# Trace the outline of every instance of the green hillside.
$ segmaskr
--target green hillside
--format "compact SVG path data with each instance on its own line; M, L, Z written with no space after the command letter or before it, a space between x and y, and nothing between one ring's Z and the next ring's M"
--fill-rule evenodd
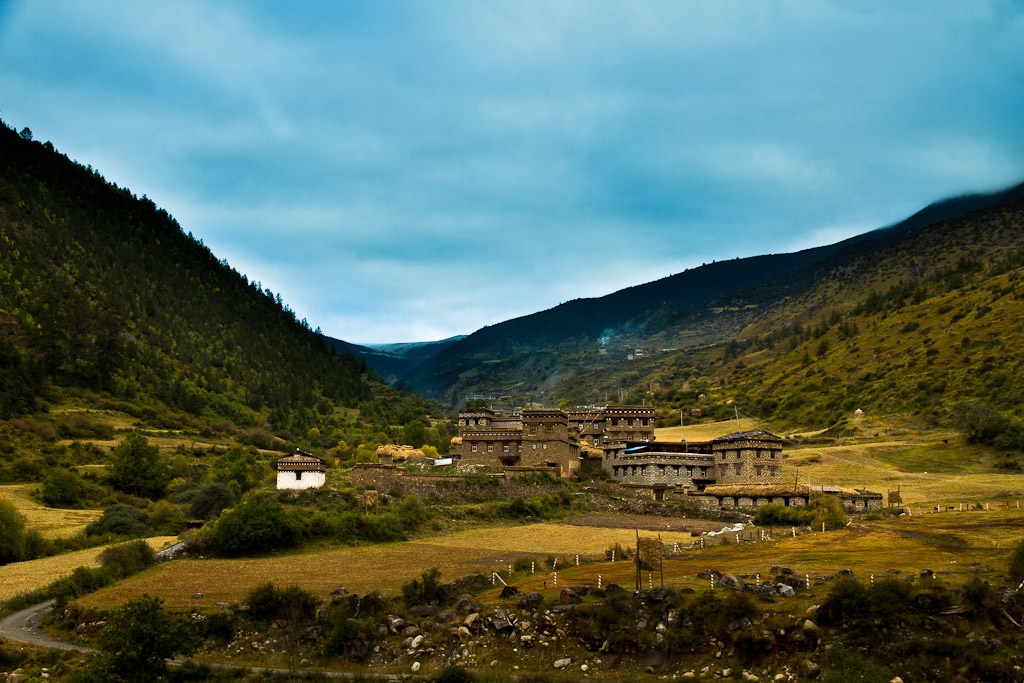
M0 419L29 414L86 396L90 405L118 409L155 426L182 427L258 428L304 435L314 427L324 433L360 427L380 431L426 413L428 407L417 398L391 390L355 356L334 352L304 320L300 322L278 295L241 275L189 234L164 210L58 153L49 143L34 142L0 125Z
M875 261L878 254L901 244L928 226L974 212L1011 203L1024 197L1024 185L1001 192L955 198L933 204L902 222L833 244L789 254L775 254L713 263L594 299L578 299L545 311L486 327L440 351L401 377L409 386L428 396L456 405L475 393L500 401L523 402L534 396L549 404L561 399L571 402L600 402L639 382L644 374L634 359L661 355L672 350L696 348L744 336L746 328L786 310L786 302L799 299L822 281ZM909 271L904 278L916 277Z
M696 349L658 354L632 363L627 371L579 376L565 391L569 397L590 395L613 383L630 388L634 397L645 396L664 409L663 421L676 423L697 408L702 416L727 416L739 409L779 427L828 427L847 423L858 408L870 414L906 414L924 426L941 424L959 427L971 440L990 443L1010 452L1024 450L1024 342L1024 201L1019 200L924 227L892 245L849 261L823 275L813 286L757 319L731 340Z

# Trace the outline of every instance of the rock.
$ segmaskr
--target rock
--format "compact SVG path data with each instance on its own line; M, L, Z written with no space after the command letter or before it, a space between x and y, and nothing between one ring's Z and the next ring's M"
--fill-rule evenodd
M589 671L589 666L586 664L582 664L580 668L582 672L584 672L585 673Z
M776 584L778 591L779 595L790 598L795 596L795 589L791 586L784 584L780 583Z
M424 635L418 635L413 638L411 642L410 649L414 650L418 649L422 644L424 639Z
M455 611L451 609L447 609L438 613L434 618L439 623L449 623L457 619L457 615Z
M421 634L422 632L420 628L414 625L410 625L405 627L402 631L402 635L405 637L415 637Z
M682 678L689 679L693 679L697 677L697 675L695 671L690 670L682 674Z
M717 581L722 576L720 572L712 569L708 569L700 572L696 575L698 579L709 580L713 578Z
M433 616L438 611L438 607L434 605L417 605L409 608L410 615L421 618Z
M835 575L840 578L854 578L854 573L851 569L846 568L839 570Z
M903 683L903 679L901 677L897 676L892 679L891 679L890 683Z
M566 588L561 591L560 596L560 600L562 604L570 604L578 602L578 596L574 590Z
M473 612L473 602L469 595L462 595L456 603L455 610L460 614L468 614Z
M746 585L745 581L739 577L733 574L724 574L717 582L718 587L741 591L745 589Z
M420 662L415 660L411 666L411 671L412 673L416 673L420 670L421 666Z
M300 667L308 667L312 665L312 664L311 660L303 658L300 662Z
M386 620L388 631L391 635L396 635L399 631L405 627L405 622L403 618L393 615L387 615Z
M520 595L520 593L517 587L509 585L505 585L500 594L500 599L510 599Z
M563 669L571 665L571 658L567 657L563 657L558 659L554 661L554 668L559 669Z
M489 618L489 622L492 629L499 633L510 633L514 628L514 623L505 610L499 608L495 610Z
M468 628L464 626L460 626L456 633L460 640L464 641L470 638L471 634Z
M731 668L726 668L722 670L721 669L720 676L723 678L729 678L732 676L732 672Z
M818 664L810 660L805 660L803 663L803 669L807 678L811 679L815 679L821 674L821 669Z
M819 629L815 622L814 622L809 619L805 619L802 625L802 628L805 633L809 635L813 634L815 635L818 633Z
M204 594L200 592L201 593L196 593L191 596L192 601L193 600L202 600L204 596Z
M542 594L536 591L529 592L521 598L518 604L521 609L533 610L540 606L543 603L544 599Z
M335 589L331 592L331 595L338 596L343 596L348 595L349 592L346 587L342 586Z
M472 631L480 631L483 627L483 620L481 616L478 612L473 612L466 617L463 623L463 626Z
M924 568L920 570L919 574L921 578L925 578L934 579L935 577L935 572L930 569Z
M751 672L744 670L742 674L743 679L752 683L756 683L760 680L759 677Z

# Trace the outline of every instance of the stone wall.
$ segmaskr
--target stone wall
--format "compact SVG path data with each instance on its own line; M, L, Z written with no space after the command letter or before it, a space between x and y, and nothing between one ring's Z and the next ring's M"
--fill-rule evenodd
M356 465L350 473L350 481L353 485L371 487L384 494L396 493L403 496L414 495L427 501L447 499L470 499L474 500L497 497L506 498L526 497L555 492L562 487L554 480L545 483L542 476L532 476L552 473L551 468L518 468L505 474L483 477L468 477L457 475L412 474L400 467L384 465Z

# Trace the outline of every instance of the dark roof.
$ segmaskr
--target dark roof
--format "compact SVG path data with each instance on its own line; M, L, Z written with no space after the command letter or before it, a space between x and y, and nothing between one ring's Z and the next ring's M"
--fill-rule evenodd
M279 471L325 471L326 467L324 462L311 454L296 450L294 453L276 460L276 469Z
M750 430L747 431L732 433L713 439L711 443L718 443L748 440L758 440L782 442L782 438L763 430Z

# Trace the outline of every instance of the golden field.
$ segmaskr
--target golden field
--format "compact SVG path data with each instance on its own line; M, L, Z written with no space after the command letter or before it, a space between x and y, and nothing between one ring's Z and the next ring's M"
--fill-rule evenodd
M232 560L183 560L162 564L130 580L82 599L85 605L114 605L145 593L162 597L170 608L211 610L219 604L239 603L252 588L269 580L280 586L296 585L321 597L342 586L355 593L380 592L392 595L427 568L438 567L445 582L474 572L498 572L522 591L556 592L554 573L541 560L552 554L559 557L558 586L597 585L598 579L631 587L636 579L631 562L608 562L603 551L616 545L635 547L634 529L605 529L553 524L475 530L408 542L364 547L345 547L267 557ZM665 586L701 590L709 586L695 575L705 569L768 578L772 565L783 565L814 578L849 568L862 578L895 570L901 575L929 567L942 579L960 584L975 576L996 580L1003 574L1011 546L1024 536L1024 511L1013 508L987 511L945 512L875 521L856 521L844 530L791 536L788 529L777 529L774 539L688 550L692 537L660 532L667 547L680 540L681 552L665 561ZM521 556L537 557L537 573L508 576L508 563ZM644 572L642 584L660 584L660 574ZM575 552L589 555L579 567L573 566ZM643 537L657 537L657 532L639 532Z
M108 546L102 546L41 559L14 563L0 566L0 601L7 600L20 594L29 592L69 575L77 568L82 566L91 568L99 566L97 558ZM155 537L146 540L157 551L176 541L176 537Z
M71 536L84 530L87 525L101 517L101 510L73 510L49 508L32 499L31 495L33 491L39 488L39 484L9 484L0 486L0 499L10 502L26 519L26 528L39 531L44 537L50 538Z

